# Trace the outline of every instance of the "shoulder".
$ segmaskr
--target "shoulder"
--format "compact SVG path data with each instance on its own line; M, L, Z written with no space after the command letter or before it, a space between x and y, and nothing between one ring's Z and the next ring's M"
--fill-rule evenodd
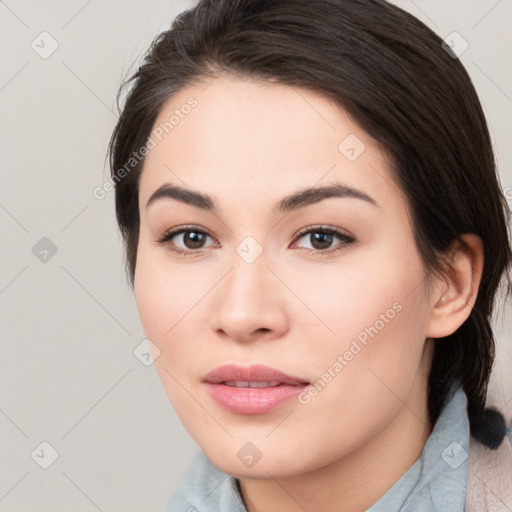
M471 437L469 447L469 462L468 485L466 497L466 512L510 512L512 508L512 449L510 437L505 437L497 450L491 450Z

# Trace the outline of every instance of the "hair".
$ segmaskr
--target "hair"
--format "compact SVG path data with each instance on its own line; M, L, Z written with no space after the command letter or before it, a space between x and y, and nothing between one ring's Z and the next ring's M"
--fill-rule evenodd
M489 380L495 356L495 345L491 319L496 294L503 277L507 278L506 294L511 293L512 287L508 271L512 257L509 235L510 210L499 183L489 131L476 91L464 66L441 38L411 14L382 0L203 0L176 17L170 28L156 36L135 72L122 84L117 97L118 109L122 91L129 89L125 103L109 144L111 176L115 183L116 214L125 249L125 267L133 289L139 231L138 184L144 161L138 161L128 173L116 174L147 141L161 108L177 92L202 80L211 80L223 74L299 87L321 94L349 113L359 126L378 142L389 156L393 176L410 209L414 239L429 282L431 277L449 269L448 252L464 233L479 234L484 246L484 267L475 304L468 318L453 334L436 340L428 382L428 409L430 420L435 424L454 381L459 380L467 396L470 425L476 425L484 410Z

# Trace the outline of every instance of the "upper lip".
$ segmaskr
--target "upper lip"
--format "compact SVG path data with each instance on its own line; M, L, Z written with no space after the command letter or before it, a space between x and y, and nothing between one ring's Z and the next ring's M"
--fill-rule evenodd
M278 381L283 384L296 385L310 384L303 379L288 375L278 370L261 364L253 365L246 367L238 366L233 364L229 364L218 367L207 374L203 379L203 381L214 384L229 381L249 381L253 382L270 381Z

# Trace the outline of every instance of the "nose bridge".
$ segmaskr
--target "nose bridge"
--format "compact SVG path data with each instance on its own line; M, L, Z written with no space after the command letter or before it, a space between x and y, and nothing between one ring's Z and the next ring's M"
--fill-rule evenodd
M258 242L250 237L246 237L236 248L230 260L230 269L217 293L216 300L218 305L216 311L216 328L221 329L230 336L240 340L247 339L256 331L262 329L276 331L283 329L285 325L285 317L276 286L271 280L277 280L267 266L269 263L268 254Z
M268 261L262 250L258 256L252 242L242 242L237 248L230 261L231 265L231 269L224 283L222 294L222 302L226 310L234 312L238 310L240 317L247 316L248 311L256 311L260 306L267 299L265 290L268 289L268 279L270 272L267 266Z

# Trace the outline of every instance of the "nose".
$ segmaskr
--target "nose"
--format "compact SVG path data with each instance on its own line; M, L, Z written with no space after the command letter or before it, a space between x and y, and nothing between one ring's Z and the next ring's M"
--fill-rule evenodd
M270 340L282 336L288 328L289 322L285 305L286 298L285 287L267 265L267 259L262 255L252 263L248 263L235 254L231 269L215 291L215 313L213 317L213 329L220 335L240 343L245 343L261 339Z

